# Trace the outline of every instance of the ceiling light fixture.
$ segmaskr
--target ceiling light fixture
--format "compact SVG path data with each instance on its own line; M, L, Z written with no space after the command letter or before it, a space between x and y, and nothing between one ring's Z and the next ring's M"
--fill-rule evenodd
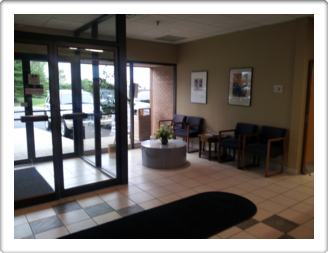
M69 47L69 49L74 50L78 50L78 48L73 47Z
M87 51L97 52L101 52L102 54L103 50L91 49L84 49Z

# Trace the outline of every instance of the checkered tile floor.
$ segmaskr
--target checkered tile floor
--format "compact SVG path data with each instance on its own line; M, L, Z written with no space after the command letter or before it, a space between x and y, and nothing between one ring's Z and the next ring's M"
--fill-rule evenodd
M85 229L135 213L139 212L199 193L209 191L219 191L228 192L244 196L256 204L258 211L252 218L215 235L208 239L314 239L314 175L290 175L284 174L268 178L264 178L264 168L253 168L246 171L238 170L235 162L221 163L198 157L198 153L187 154L188 163L185 167L173 170L161 170L151 169L141 166L141 149L129 150L129 184L116 186L39 205L15 210L15 225L14 234L15 238L37 239L46 238L56 238Z

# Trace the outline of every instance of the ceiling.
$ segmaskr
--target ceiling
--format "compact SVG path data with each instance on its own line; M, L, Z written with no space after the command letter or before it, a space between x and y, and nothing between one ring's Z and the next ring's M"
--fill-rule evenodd
M177 44L234 32L264 26L290 21L303 17L309 17L314 18L314 14L127 14L126 25L127 38L131 38L143 40ZM97 14L40 14L36 15L28 14L14 14L15 27L20 27L29 26L72 31L102 16ZM115 35L115 19L112 18L99 25L99 33L103 35L107 35L111 36ZM90 28L87 32L91 33Z

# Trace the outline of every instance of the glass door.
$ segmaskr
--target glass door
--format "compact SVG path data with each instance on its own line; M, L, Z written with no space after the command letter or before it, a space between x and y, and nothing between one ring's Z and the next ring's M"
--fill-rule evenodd
M94 51L84 47L58 47L58 57L60 61L58 65L60 93L61 129L63 140L63 154L68 146L74 147L76 158L64 159L63 163L64 169L64 181L65 189L91 184L116 178L116 142L115 119L115 91L114 60L114 52L102 50ZM71 84L67 84L67 76L71 76ZM61 83L61 79L66 79L66 82ZM65 178L65 173L71 176Z
M32 202L32 199L41 199L52 195L55 199L54 168L52 160L52 134L47 132L44 127L44 122L48 119L43 108L46 98L46 90L49 89L49 74L47 50L47 46L43 45L36 45L19 43L15 43L14 78L14 176L14 196L15 204L28 201Z

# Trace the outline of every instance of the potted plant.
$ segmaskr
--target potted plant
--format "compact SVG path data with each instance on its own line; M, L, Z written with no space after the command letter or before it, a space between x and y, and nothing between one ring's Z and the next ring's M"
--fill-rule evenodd
M157 131L154 135L156 139L160 139L162 144L165 145L167 145L168 141L168 139L170 139L172 135L172 131L171 126L167 125L162 125Z

